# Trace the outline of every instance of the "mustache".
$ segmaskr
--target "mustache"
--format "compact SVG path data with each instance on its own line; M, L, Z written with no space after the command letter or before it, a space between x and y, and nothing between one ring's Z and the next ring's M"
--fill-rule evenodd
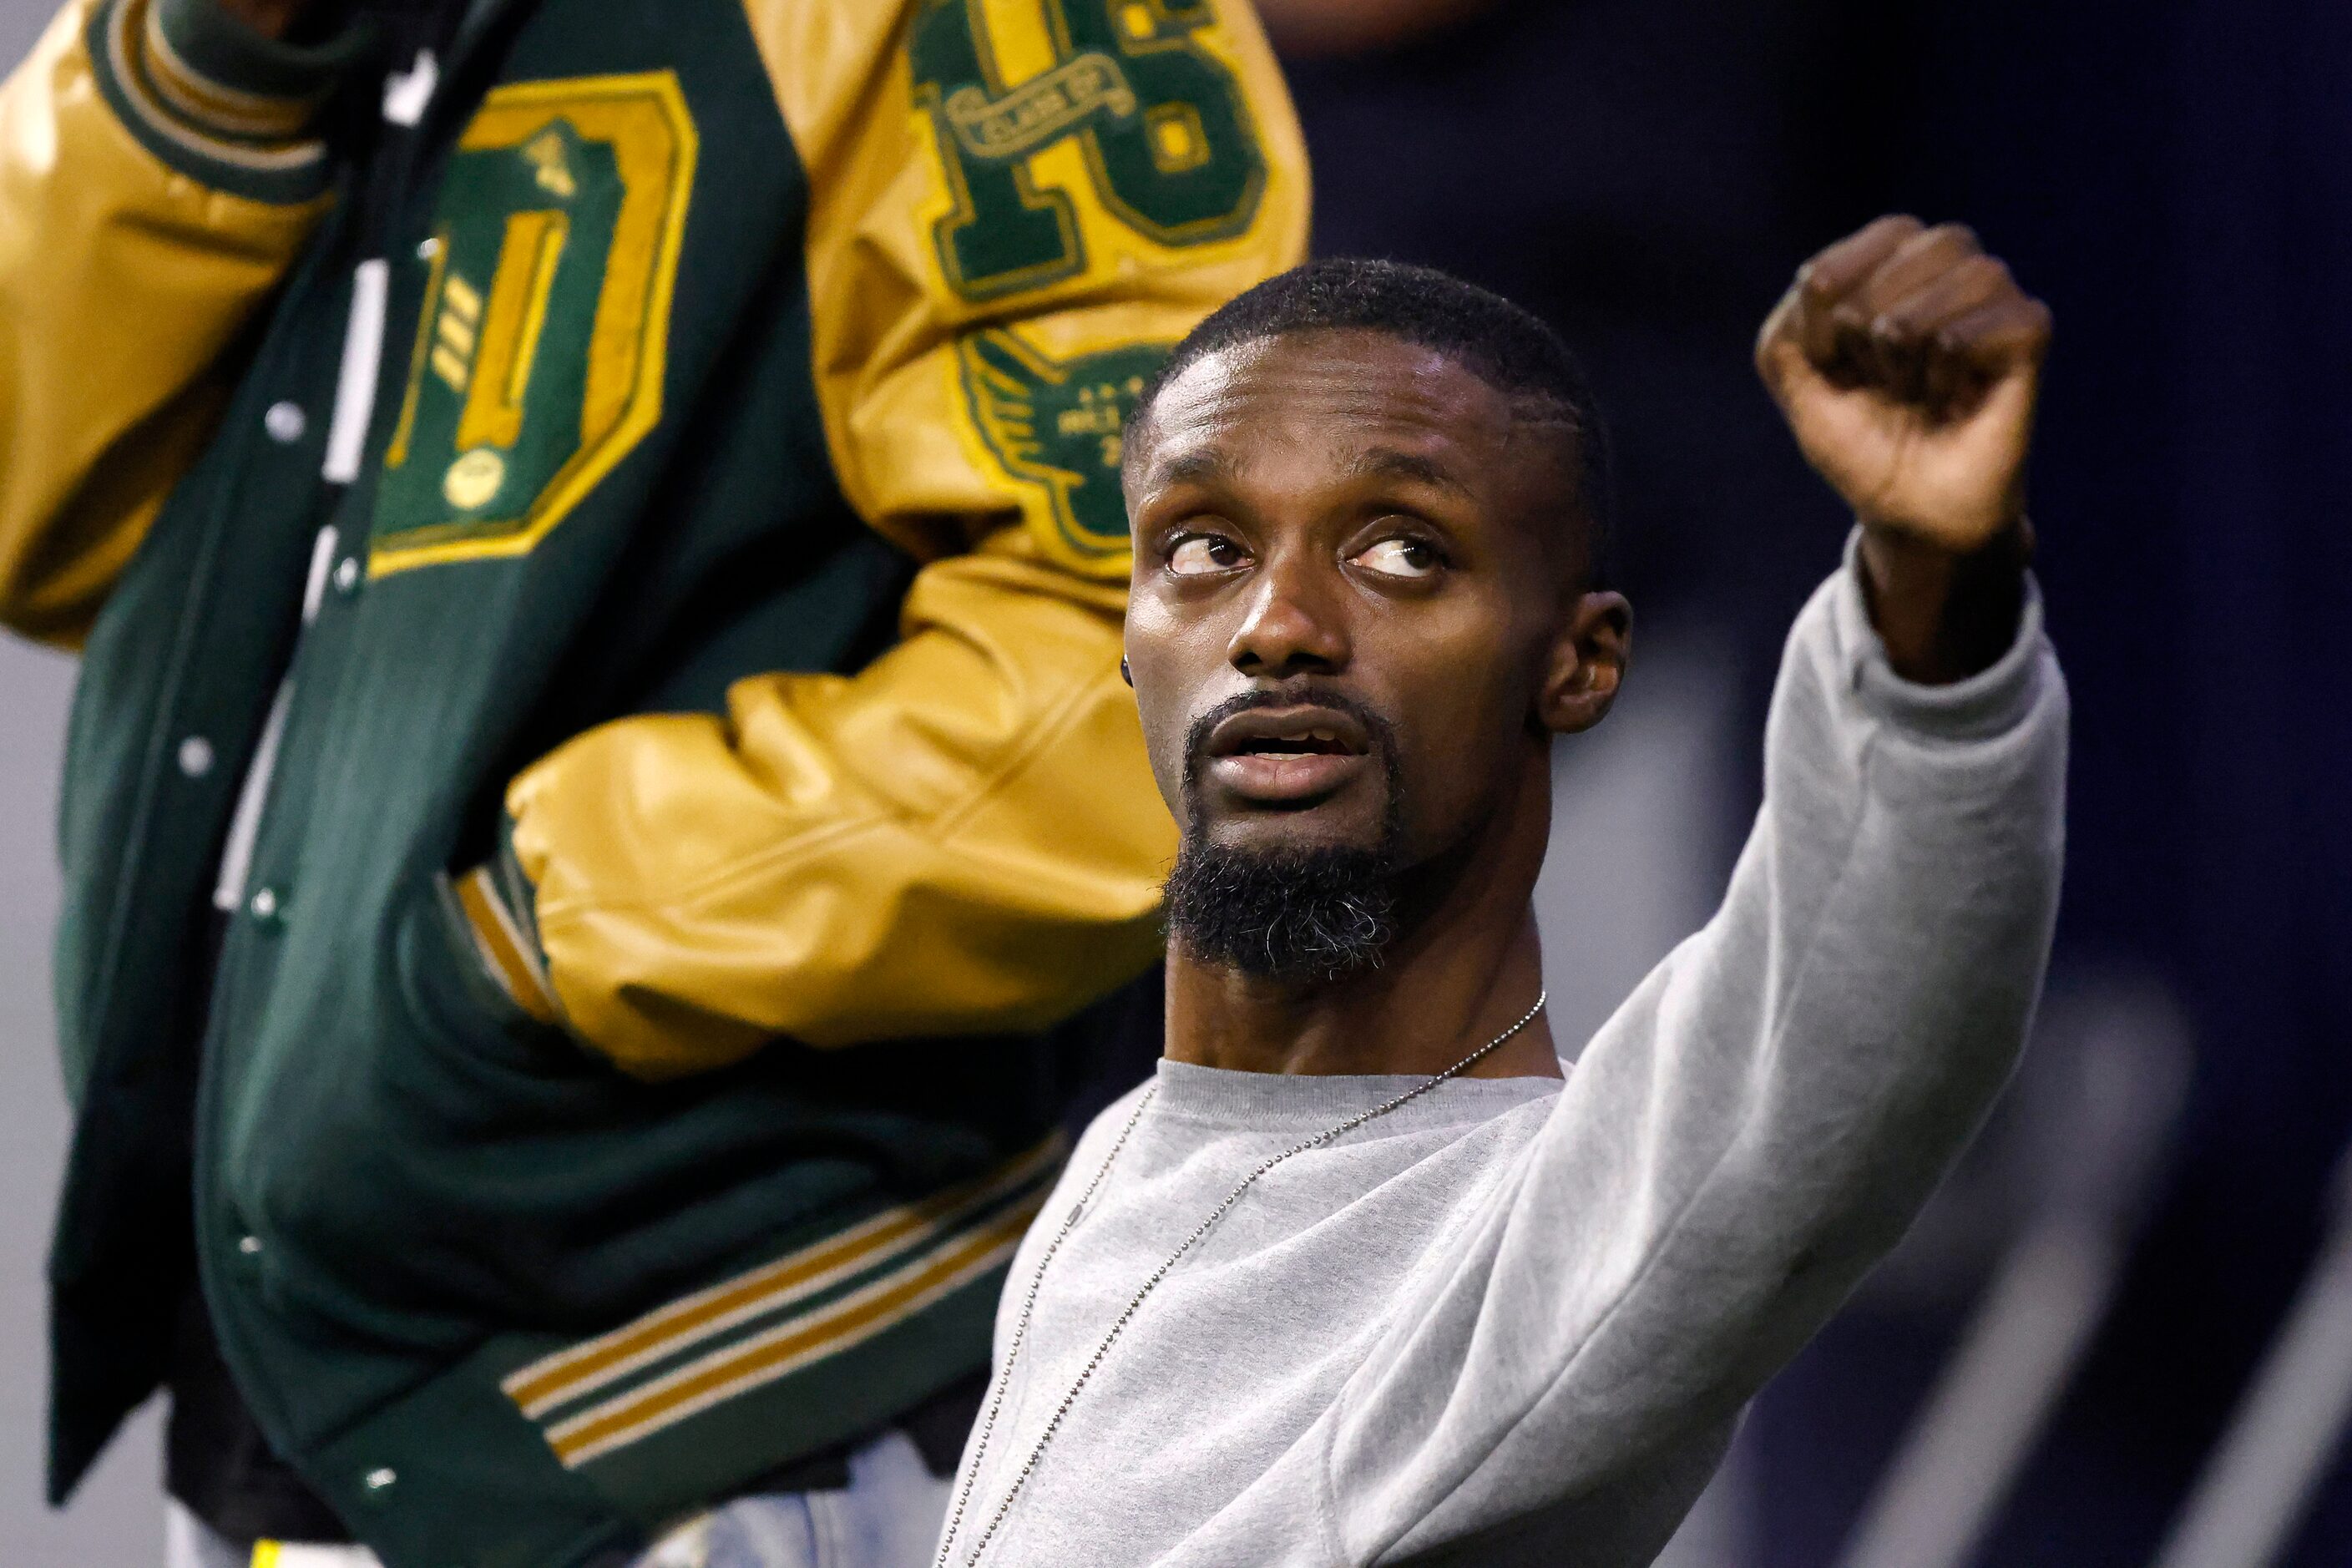
M1236 714L1257 709L1316 705L1346 713L1364 728L1373 755L1391 782L1395 779L1397 750L1395 729L1389 720L1363 701L1339 690L1309 683L1276 688L1257 688L1235 693L1197 716L1188 727L1184 747L1183 782L1188 792L1196 786L1206 762L1206 749L1214 728Z

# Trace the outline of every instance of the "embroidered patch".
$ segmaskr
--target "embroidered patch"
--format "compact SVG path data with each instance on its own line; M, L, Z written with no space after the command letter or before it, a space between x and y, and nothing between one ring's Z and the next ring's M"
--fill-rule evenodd
M373 576L447 561L520 554L533 548L659 420L671 298L698 152L697 133L674 73L668 71L511 84L492 90L457 143L442 184L433 233L414 262L426 272L398 421L385 453L370 568Z
M1087 563L1119 554L1129 548L1128 524L1119 481L1122 424L1148 379L1173 345L1162 342L1123 345L1060 361L1043 353L1010 330L992 329L967 335L960 343L963 386L973 422L997 468L1018 482L1042 489L1048 500L1055 533L1048 545Z
M1098 246L1107 224L1160 247L1205 245L1246 230L1265 191L1266 161L1238 78L1210 38L1219 26L1210 0L1034 0L1034 6L984 5L981 0L922 0L908 41L915 108L928 122L948 193L944 210L931 221L932 240L947 283L966 301L992 300L1049 286L1086 271L1090 235Z

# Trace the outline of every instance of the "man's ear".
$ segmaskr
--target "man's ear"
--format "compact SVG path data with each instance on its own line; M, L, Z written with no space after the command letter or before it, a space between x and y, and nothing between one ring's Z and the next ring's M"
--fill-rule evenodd
M1603 719L1614 701L1630 657L1632 607L1622 595L1613 592L1589 592L1570 602L1553 642L1533 717L1541 729L1559 735L1585 731Z

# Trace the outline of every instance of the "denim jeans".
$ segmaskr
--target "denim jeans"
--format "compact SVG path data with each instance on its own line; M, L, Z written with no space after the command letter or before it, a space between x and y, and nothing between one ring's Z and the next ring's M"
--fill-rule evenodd
M849 1487L838 1490L756 1495L737 1499L676 1528L638 1559L634 1568L925 1568L931 1562L951 1484L929 1474L910 1438L893 1431L850 1456ZM173 1502L167 1523L166 1568L247 1568L254 1560ZM376 1557L362 1547L279 1544L274 1568L381 1568Z

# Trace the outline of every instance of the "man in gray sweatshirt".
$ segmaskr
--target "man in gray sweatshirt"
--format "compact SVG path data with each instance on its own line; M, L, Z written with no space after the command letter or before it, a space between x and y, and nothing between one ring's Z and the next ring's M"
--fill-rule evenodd
M1860 519L1843 563L1797 619L1767 729L1765 802L1718 914L1664 960L1568 1068L1544 1022L1531 893L1548 839L1550 742L1601 720L1625 668L1630 612L1601 578L1595 424L1571 362L1549 330L1506 302L1441 275L1370 262L1317 263L1241 296L1181 344L1129 429L1125 478L1137 548L1126 647L1159 782L1184 832L1171 885L1167 1049L1157 1076L1096 1121L1022 1250L998 1318L995 1386L965 1456L939 1562L1040 1565L1643 1564L1659 1550L1717 1461L1738 1412L1900 1235L2000 1090L2025 1033L2046 958L2061 866L2066 700L2029 576L2021 478L2049 317L1963 229L1887 218L1810 262L1763 330L1757 362L1806 455Z

